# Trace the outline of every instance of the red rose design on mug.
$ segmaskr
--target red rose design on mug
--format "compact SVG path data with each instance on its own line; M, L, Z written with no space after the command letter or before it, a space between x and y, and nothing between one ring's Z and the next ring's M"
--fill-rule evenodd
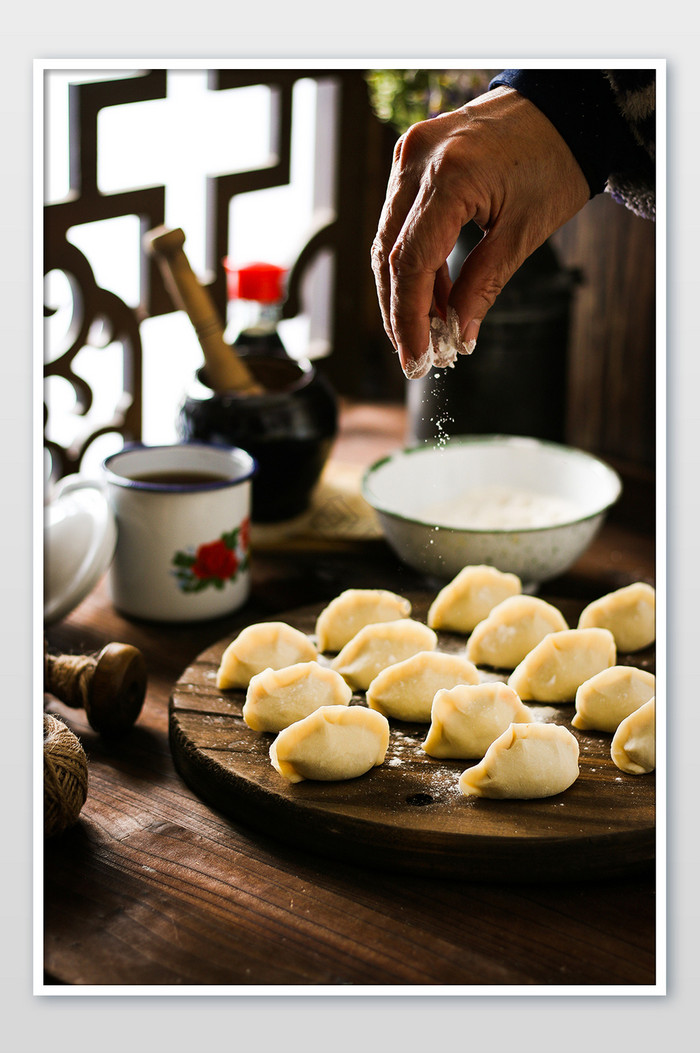
M236 553L227 547L221 539L200 545L196 552L195 561L191 569L193 574L199 579L216 578L224 580L234 577L237 570L239 561Z
M250 519L247 517L241 522L239 535L240 545L243 552L247 553L249 547L250 531Z
M229 532L224 533L220 538L200 543L195 549L179 550L173 556L172 563L179 588L184 592L198 592L207 587L212 586L218 589L223 589L226 583L234 581L241 572L247 568L250 524L247 517L240 525Z

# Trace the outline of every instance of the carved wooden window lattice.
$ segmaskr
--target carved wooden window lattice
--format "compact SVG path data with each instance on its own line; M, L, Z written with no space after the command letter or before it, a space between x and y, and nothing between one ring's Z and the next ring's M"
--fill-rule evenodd
M289 183L294 84L303 77L334 87L338 134L323 149L335 151L333 207L320 212L305 244L291 267L283 316L290 319L302 313L302 281L320 252L331 253L333 281L328 339L331 352L322 367L340 394L367 395L377 380L372 374L375 345L383 339L373 305L368 307L369 245L379 203L371 196L367 206L368 160L382 153L361 70L207 70L207 90L225 91L262 84L270 87L270 161L262 167L210 176L206 180L206 263L209 280L202 278L222 318L226 318L226 276L220 261L229 253L229 209L235 196ZM69 85L69 194L63 200L44 206L44 273L63 272L72 292L72 315L63 349L45 365L45 378L60 377L70 385L75 395L75 412L83 417L94 403L94 392L76 365L76 357L89 340L96 347L120 343L123 354L122 394L112 415L65 446L45 436L56 478L78 470L89 447L103 434L116 433L128 441L142 438L143 400L143 351L140 327L144 320L176 311L157 265L139 242L135 263L139 276L139 304L134 308L113 292L99 286L88 257L69 240L69 230L82 224L128 216L137 217L141 235L165 222L166 186L156 185L105 193L98 188L98 114L107 107L167 98L168 70L157 69L122 78ZM362 380L357 356L365 353L368 367ZM52 407L45 401L44 412L46 434Z

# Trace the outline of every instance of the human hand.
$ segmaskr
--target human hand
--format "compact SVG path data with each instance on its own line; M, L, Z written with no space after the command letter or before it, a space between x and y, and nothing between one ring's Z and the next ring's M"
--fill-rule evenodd
M473 352L481 323L504 285L528 256L588 201L590 194L585 176L563 138L539 109L512 88L498 87L455 111L412 126L397 142L385 202L372 248L372 264L384 325L408 378L424 376L431 368L431 318L445 320L442 329L460 353ZM469 255L453 284L446 263L462 227L472 219L486 233Z

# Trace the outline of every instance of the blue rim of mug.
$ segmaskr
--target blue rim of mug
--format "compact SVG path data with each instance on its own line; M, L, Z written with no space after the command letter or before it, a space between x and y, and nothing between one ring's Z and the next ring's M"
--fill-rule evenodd
M246 451L241 448L212 443L181 443L150 445L138 442L127 443L118 451L107 456L101 464L112 483L126 488L157 493L193 493L224 489L239 485L253 478L258 469L257 461ZM249 467L240 474L226 478L187 483L158 483L137 478L131 478L118 474L109 464L122 455L141 450L153 451L177 449L179 448L222 452L228 454L238 454L249 461Z

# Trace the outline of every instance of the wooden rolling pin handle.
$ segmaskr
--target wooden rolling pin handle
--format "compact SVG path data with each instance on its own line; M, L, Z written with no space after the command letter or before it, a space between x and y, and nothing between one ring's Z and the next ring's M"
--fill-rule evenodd
M110 643L95 657L80 655L45 656L45 689L69 707L84 709L90 724L96 731L108 735L118 734L128 730L139 716L145 697L147 685L147 673L145 661L141 652L130 644Z
M185 235L181 228L158 227L145 235L144 244L147 250L157 258L166 285L174 302L186 312L194 328L204 354L207 380L212 389L217 392L233 391L249 394L260 394L262 389L233 349L224 339L222 324L208 291L199 281L192 269L184 251Z

